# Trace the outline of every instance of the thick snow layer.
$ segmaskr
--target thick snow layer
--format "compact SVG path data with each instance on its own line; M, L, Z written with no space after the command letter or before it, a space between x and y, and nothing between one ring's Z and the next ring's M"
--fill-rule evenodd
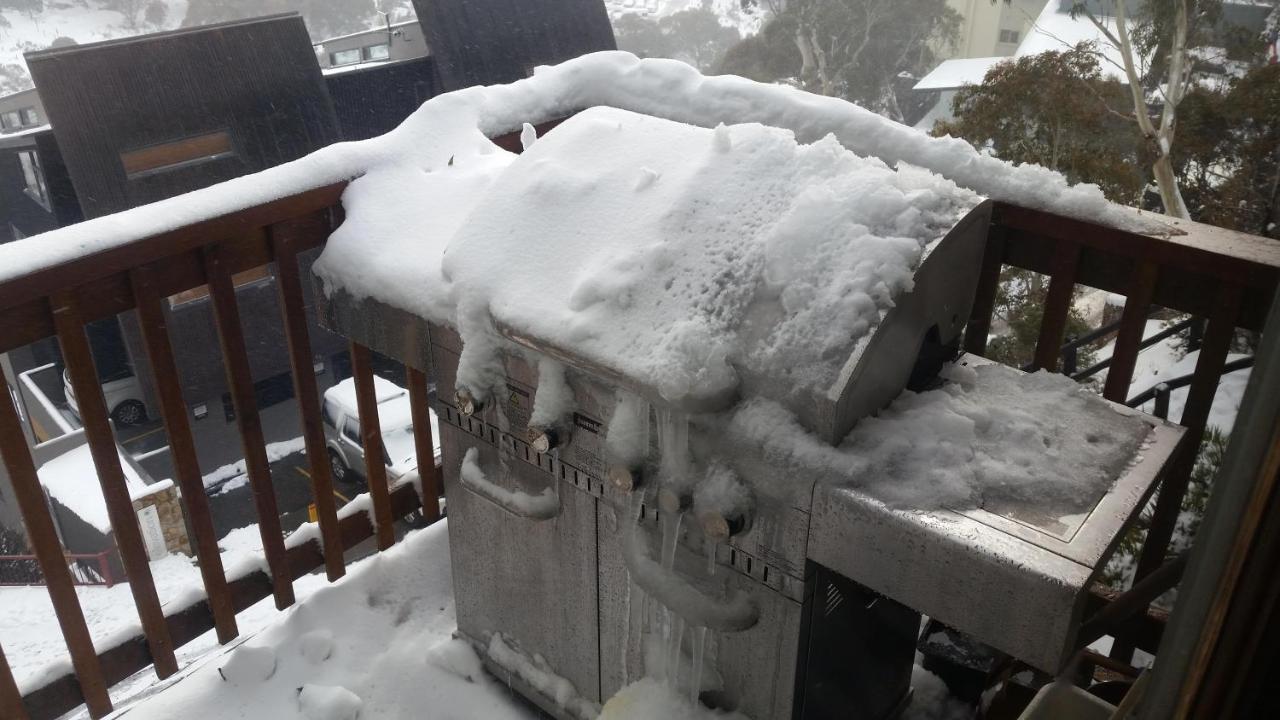
M897 296L908 289L924 248L943 237L981 198L935 175L908 166L894 171L878 160L858 157L829 137L810 145L797 144L791 132L758 125L721 126L711 130L611 108L594 108L571 118L510 165L463 223L446 250L442 269L456 299L465 348L477 335L492 334L486 318L562 348L633 379L673 400L731 395L739 383L738 368L757 376L786 379L797 391L826 391L854 345L874 330Z
M47 590L42 586L0 588L0 642L21 688L30 691L71 670L70 661ZM76 587L76 593L97 648L101 652L139 634L140 627L129 584L121 582L112 587L94 586ZM174 553L150 564L158 596L166 613L171 614L204 596L201 576L193 558ZM247 565L255 569L264 564L261 558L261 541L256 525L231 533L218 543L225 568ZM237 615L237 620L242 634L249 637L276 617L273 601L269 599ZM188 662L217 646L211 634L179 650L180 662ZM306 576L294 583L298 599L306 598L313 589L324 583L324 576ZM153 683L156 677L145 674L135 682ZM115 696L127 691L125 686L118 686Z
M236 616L242 638L230 647L219 648L211 632L178 650L180 675L163 684L147 671L112 689L117 708L131 720L336 720L358 707L359 720L416 720L424 717L475 720L535 720L538 714L485 672L472 646L452 637L456 627L446 521L408 535L391 550L351 564L345 578L330 586L321 572L295 582L299 603L280 614L269 597ZM31 688L42 664L54 663L43 675L66 672L70 665L44 588L0 588L0 640L23 688ZM603 719L741 720L745 718L694 708L661 683L642 682L628 688L606 706ZM94 632L111 623L138 628L127 584L112 589L80 588L76 589ZM951 720L950 703L939 679L917 668L913 683L920 689L904 717L910 720ZM198 571L187 557L173 556L152 565L162 602L167 602L174 588L199 582ZM537 663L521 656L539 681L555 682ZM240 543L228 537L226 553L239 552ZM86 720L83 707L67 720ZM582 702L566 695L569 705Z
M38 471L40 482L50 496L86 522L104 534L111 534L111 523L89 446L84 444L45 463ZM131 499L139 499L159 490L147 485L121 454L120 463Z
M608 701L598 719L600 720L748 720L739 713L716 712L694 703L670 686L660 681L646 678L624 688Z
M681 62L656 59L640 60L624 52L591 54L538 72L531 78L510 85L470 88L431 99L393 132L368 141L332 145L299 160L181 196L0 246L0 282L107 248L324 185L363 176L343 196L348 218L319 267L334 287L344 287L359 296L385 296L408 311L421 310L437 287L428 259L435 241L447 241L451 222L459 221L490 177L483 166L511 161L509 156L487 143L486 136L520 129L525 122L550 119L596 105L610 105L708 127L723 123L757 122L793 130L801 142L814 142L831 133L852 152L924 167L982 195L1136 231L1166 233L1168 226L1108 202L1096 186L1070 186L1062 175L1040 167L1018 166L982 155L964 140L931 137L841 100L808 94L790 87L763 84L736 77L706 77Z
M512 646L500 633L494 633L491 637L487 652L489 658L522 680L539 693L552 700L568 714L581 720L594 720L600 713L600 706L582 698L571 682L555 673L542 656L536 655L531 658Z
M461 482L471 490L507 508L511 508L518 511L527 517L540 518L554 517L558 511L560 502L557 493L557 487L549 487L536 495L519 490L511 490L501 486L488 479L478 460L478 450L474 447L467 450L462 463L460 473Z
M858 486L891 506L921 510L1034 504L1067 510L1089 508L1121 474L1151 429L1144 420L1109 409L1104 400L1063 376L1042 372L1026 375L1000 365L944 369L953 381L939 389L920 393L906 391L880 415L863 419L841 445L834 447L807 433L785 409L763 399L744 403L732 416L728 432L733 441L747 448L758 448L775 463L798 469L797 476Z
M321 587L278 618L274 624L249 638L240 649L202 663L180 682L143 699L130 709L129 720L220 720L270 718L274 720L345 720L357 716L362 720L408 720L419 717L482 718L489 720L532 720L534 713L512 699L508 691L483 672L472 648L450 638L455 626L446 524L442 522L407 537L392 550L351 565L346 577L333 585ZM241 675L233 682L222 679L227 667L247 648L274 660L273 672ZM316 637L328 638L328 653L317 652Z

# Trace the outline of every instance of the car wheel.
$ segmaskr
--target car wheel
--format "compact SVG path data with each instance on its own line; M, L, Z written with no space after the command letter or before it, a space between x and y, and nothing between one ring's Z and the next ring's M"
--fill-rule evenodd
M144 405L140 402L136 400L127 400L116 406L111 415L112 419L119 425L124 426L131 426L139 424L145 421L147 417Z
M349 472L346 464L339 454L330 448L328 451L331 473L334 481L345 481Z

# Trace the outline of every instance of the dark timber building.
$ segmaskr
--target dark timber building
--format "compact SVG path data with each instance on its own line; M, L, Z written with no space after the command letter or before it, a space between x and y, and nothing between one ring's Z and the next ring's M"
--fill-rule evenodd
M601 0L413 0L433 55L442 93L474 85L507 83L528 77L536 66L557 63L591 52L616 49L616 42L606 8Z

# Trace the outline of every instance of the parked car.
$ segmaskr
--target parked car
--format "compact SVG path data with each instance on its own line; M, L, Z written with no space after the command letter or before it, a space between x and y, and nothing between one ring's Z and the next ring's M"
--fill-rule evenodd
M147 420L148 413L141 385L135 374L104 379L101 386L107 407L111 417L118 426L128 426L140 424ZM63 375L63 385L68 407L76 416L81 417L78 405L68 373L64 370Z
M335 480L351 482L353 472L363 475L365 463L354 380L349 378L328 389L324 394L323 423L330 464ZM394 481L417 469L418 461L414 440L410 400L407 390L387 380L375 377L375 394L382 437L384 460L388 468L388 479ZM434 411L429 410L433 436L435 440L434 455L437 460L440 456L438 420Z

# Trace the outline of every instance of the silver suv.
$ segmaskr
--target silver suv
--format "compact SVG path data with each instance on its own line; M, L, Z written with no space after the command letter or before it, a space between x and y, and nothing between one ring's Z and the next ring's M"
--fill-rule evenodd
M329 460L335 481L355 481L352 472L364 475L364 459L354 381L350 377L325 391L322 415ZM384 459L388 468L388 480L394 482L417 469L418 463L414 441L410 400L407 390L381 378L375 377L375 394L382 437ZM434 453L436 458L440 457L438 421L434 411L429 410L433 437L435 441Z

